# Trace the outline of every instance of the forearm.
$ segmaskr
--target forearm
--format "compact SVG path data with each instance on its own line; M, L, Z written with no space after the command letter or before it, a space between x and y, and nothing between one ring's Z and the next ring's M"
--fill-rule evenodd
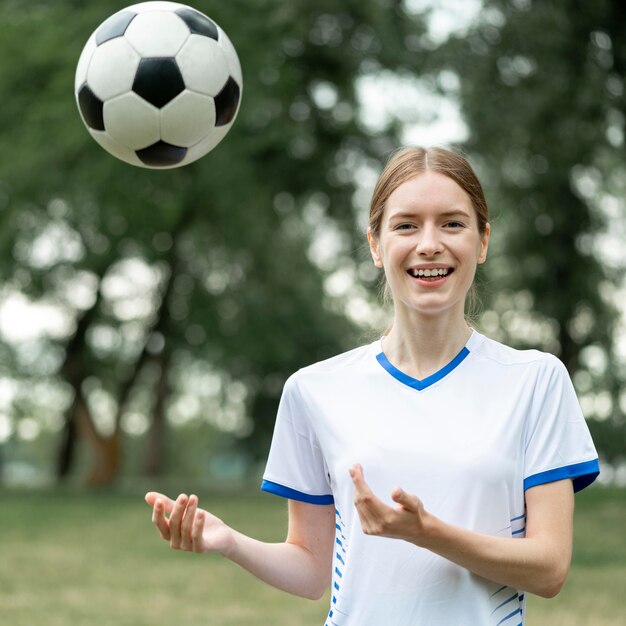
M231 547L222 553L225 557L236 563L261 580L277 588L292 594L312 599L319 599L323 594L330 581L330 571L318 562L313 554L305 548L289 542L277 543L268 543L256 540L234 530Z
M484 578L546 597L552 597L559 592L565 580L569 568L570 554L558 546L537 538L510 538L486 535L448 524L431 515L427 515L424 526L425 530L417 544L455 563Z
M253 539L234 530L213 514L197 507L198 500L195 495L180 494L175 501L157 492L148 492L145 499L153 508L153 520L163 539L169 542L172 549L190 551L198 553L218 553L238 564L261 580L284 591L312 599L320 599L329 583L334 533L334 505L321 506L289 501L289 533L286 541L282 543L266 543Z
M365 481L362 467L357 464L350 471L355 487L355 503L363 530L367 534L402 539L439 555L484 578L546 597L552 597L560 591L569 570L572 548L574 497L571 480L566 479L532 487L525 492L526 514L526 538L511 538L486 535L446 523L427 511L419 498L397 487L391 493L392 500L399 506L392 508L374 494Z

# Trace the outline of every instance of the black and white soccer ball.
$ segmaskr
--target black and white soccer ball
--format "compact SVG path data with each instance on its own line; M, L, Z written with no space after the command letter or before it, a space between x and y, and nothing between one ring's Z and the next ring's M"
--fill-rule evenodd
M182 166L197 160L215 147L229 131L238 112L242 90L242 72L235 48L222 29L206 15L188 6L168 1L151 1L130 6L114 14L102 23L89 38L79 59L75 79L75 95L82 119L93 138L105 149L119 159L138 166L161 169Z

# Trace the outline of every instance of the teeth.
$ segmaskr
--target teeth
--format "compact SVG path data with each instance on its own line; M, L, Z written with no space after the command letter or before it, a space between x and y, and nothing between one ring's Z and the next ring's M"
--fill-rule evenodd
M412 269L411 274L415 277L425 277L446 276L449 272L449 268L438 268L436 269L424 269L426 270L418 269Z

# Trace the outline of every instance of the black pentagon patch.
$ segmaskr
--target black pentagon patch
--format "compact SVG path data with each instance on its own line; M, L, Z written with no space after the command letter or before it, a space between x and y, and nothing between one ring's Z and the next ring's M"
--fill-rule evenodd
M103 103L93 92L85 82L80 88L78 94L78 105L84 119L88 127L94 130L105 131L103 116Z
M158 142L136 152L139 159L146 165L155 167L172 166L181 162L185 157L187 153L187 148L176 146L159 140Z
M187 25L191 33L207 36L218 42L218 30L216 25L206 16L198 11L188 8L183 8L175 11L175 12Z
M216 119L215 126L217 127L225 125L231 122L235 115L239 101L240 95L240 88L233 78L229 77L228 81L214 99L216 111Z
M129 11L121 11L116 13L103 22L96 32L96 43L98 46L111 39L123 36L128 26L137 14Z
M185 88L184 80L175 59L169 58L146 58L141 60L136 73L132 88L134 92L156 107L160 109L182 92Z

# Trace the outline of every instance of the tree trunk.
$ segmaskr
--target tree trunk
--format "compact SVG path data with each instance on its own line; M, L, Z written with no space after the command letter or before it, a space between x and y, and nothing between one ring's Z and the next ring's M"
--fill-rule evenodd
M97 432L91 414L82 394L79 394L76 404L76 417L82 437L86 440L94 452L93 459L93 464L86 484L93 486L106 486L111 484L119 474L120 460L120 440L119 433L115 432L109 436L103 436Z
M76 423L71 414L72 408L68 413L64 425L61 438L61 442L57 456L56 475L58 480L65 480L69 475L71 471L75 457L75 452L77 436L76 429Z
M162 476L164 468L166 456L165 452L166 422L165 412L166 408L166 403L170 390L168 378L168 374L170 361L169 352L164 351L158 360L160 369L159 376L156 386L156 400L153 412L153 417L151 427L148 435L147 448L144 471L145 475L151 477Z
M121 385L118 396L118 410L113 434L107 437L98 433L81 389L82 383L88 374L83 359L86 334L96 315L101 301L101 293L98 287L96 300L90 309L84 313L78 322L75 334L68 343L65 360L61 368L61 373L74 390L75 399L68 412L57 462L57 477L62 480L68 476L73 466L79 435L83 436L95 452L95 463L87 482L92 485L103 485L113 483L119 470L121 461L121 419L129 397L141 370L150 356L147 346L150 335L155 332L160 332L166 337L169 324L167 305L176 273L180 263L176 253L177 235L188 226L188 221L194 210L194 203L188 202L184 207L172 232L174 241L167 259L171 271L165 282L162 296L153 326L147 333L146 342L129 377ZM169 359L162 358L162 376L158 384L155 420L150 436L154 440L150 445L153 455L163 455L165 430L164 407L167 385L165 380ZM157 473L160 462L155 458L148 464ZM106 271L99 276L101 281Z
M559 340L561 349L559 357L566 367L571 376L576 370L578 366L578 353L576 345L571 336L567 331L566 326L569 320L559 320L559 324L560 328L559 333Z
M85 311L78 321L75 334L68 343L65 354L65 359L60 369L62 375L75 391L75 398L66 415L62 437L57 457L57 479L62 481L68 477L74 465L76 453L78 432L77 423L77 403L80 392L80 386L84 377L83 350L84 352L86 334L95 316L101 300L100 288L98 288L96 298L91 308Z

